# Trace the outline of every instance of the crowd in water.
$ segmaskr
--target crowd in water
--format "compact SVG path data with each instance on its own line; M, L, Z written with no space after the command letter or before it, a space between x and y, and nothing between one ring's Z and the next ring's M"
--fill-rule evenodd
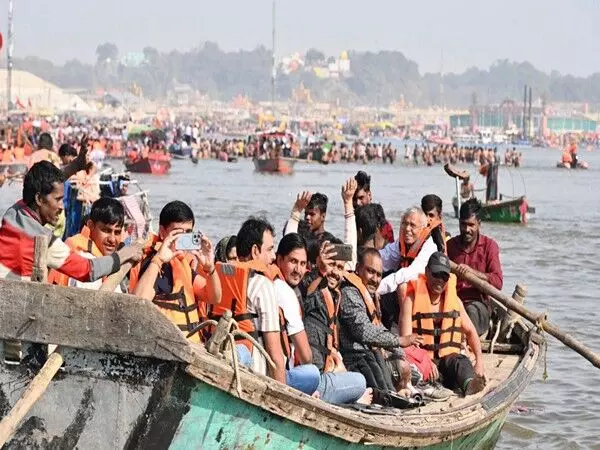
M473 273L501 290L502 274L497 243L480 232L480 203L473 198L460 207L460 234L450 238L444 228L441 198L433 193L422 197L419 205L405 209L397 236L385 216L384 207L374 202L370 175L360 170L340 187L345 231L337 236L327 229L330 199L325 193L302 191L296 197L278 243L274 226L262 217L251 217L214 247L195 220L198 213L177 199L162 206L156 232L148 235L144 245L126 245L125 210L121 201L103 195L92 203L90 212L73 235L53 238L48 248L49 280L53 284L98 290L104 277L116 272L128 261L134 265L116 292L129 293L151 301L194 345L201 346L209 340L214 329L199 326L208 319L219 319L229 309L246 335L232 350L241 365L297 390L335 404L368 405L372 403L395 408L415 407L427 402L477 394L487 387L480 338L490 333L492 304L487 296L451 273L451 260L458 264L457 274ZM22 195L4 214L0 228L0 278L30 280L33 269L34 236L55 232L63 209L64 181L89 168L90 138L71 146L78 150L70 159L59 158L50 134L42 133L33 154L38 160L24 176Z
M481 166L485 165L492 161L503 163L508 166L520 167L524 156L514 147L505 149L503 159L498 153L497 147L492 148L476 147L463 147L456 144L452 145L435 145L433 146L425 144L421 145L415 144L412 148L406 144L404 156L405 160L412 160L415 165L423 164L429 166L436 164L455 164L460 163Z

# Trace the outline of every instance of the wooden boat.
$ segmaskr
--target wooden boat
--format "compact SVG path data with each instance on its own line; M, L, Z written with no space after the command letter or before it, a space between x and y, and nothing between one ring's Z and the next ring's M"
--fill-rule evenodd
M293 171L296 160L292 158L277 157L279 158L267 159L254 159L255 170L258 172L271 173L289 174L293 173Z
M23 357L15 362L0 361L0 414L6 416L39 368L36 357L46 344L58 344L65 363L7 443L7 448L92 448L96 449L135 448L224 448L382 449L403 448L458 449L491 448L497 440L511 406L530 382L543 349L544 341L536 332L517 322L508 343L496 344L493 353L484 355L488 386L477 395L427 405L418 409L400 410L389 408L360 411L326 403L243 368L234 369L224 357L213 356L202 347L193 345L152 303L127 295L32 283L2 280L0 284L0 307L4 314L0 326L0 339L21 341ZM487 352L492 343L482 345Z
M519 223L526 224L528 219L529 214L535 213L535 208L529 206L525 196L522 196L514 199L492 203L482 204L481 217L480 215L482 221L505 223ZM455 217L458 218L459 209L458 206L457 198L453 196L453 205ZM502 200L502 195L500 197Z
M156 174L159 175L166 174L170 170L171 164L170 159L168 155L150 155L150 156L142 158L134 162L126 161L125 164L127 170L131 172L138 173Z

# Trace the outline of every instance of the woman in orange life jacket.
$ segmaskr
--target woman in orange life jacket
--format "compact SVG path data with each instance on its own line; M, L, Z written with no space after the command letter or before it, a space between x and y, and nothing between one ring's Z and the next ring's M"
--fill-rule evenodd
M234 263L238 261L236 245L236 236L232 235L221 239L217 244L215 251L215 262L230 263Z
M194 222L194 214L188 205L180 201L174 201L167 204L161 211L159 221L159 234L154 245L140 266L140 276L131 288L136 296L153 301L168 318L193 342L199 343L203 339L197 331L197 325L206 318L206 304L218 304L221 300L221 283L215 268L212 243L203 235L200 250L189 252L176 251L174 247L178 234L193 232ZM190 265L190 256L197 259L198 265L206 275L206 278L193 270Z
M422 348L427 351L433 362L433 378L434 382L441 374L445 388L461 391L464 395L470 395L481 391L485 386L484 365L480 341L477 332L456 293L456 276L451 274L449 258L443 252L435 252L429 259L425 272L416 279L409 282L409 286L401 307L400 333L403 337L415 333L423 338ZM466 355L461 354L461 348L464 335L475 356L476 361L474 366Z

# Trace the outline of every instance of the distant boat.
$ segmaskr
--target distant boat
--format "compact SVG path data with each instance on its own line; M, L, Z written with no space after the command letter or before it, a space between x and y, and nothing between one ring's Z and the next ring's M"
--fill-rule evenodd
M570 163L567 163L559 161L556 165L557 168L568 169L584 169L584 170L589 168L589 164L587 162L583 161L578 161L576 167L572 167Z
M279 158L265 159L254 159L255 170L258 172L270 173L291 174L293 173L294 166L297 160L292 158L277 157Z
M126 161L125 165L128 171L136 173L143 173L160 175L168 173L171 166L170 157L167 155L152 155L133 162Z
M528 219L528 215L535 212L535 208L529 206L525 196L520 197L515 199L493 203L484 203L481 210L480 219L483 221L505 223L519 223L526 224ZM453 206L455 214L455 217L458 217L458 205L457 198L453 196Z

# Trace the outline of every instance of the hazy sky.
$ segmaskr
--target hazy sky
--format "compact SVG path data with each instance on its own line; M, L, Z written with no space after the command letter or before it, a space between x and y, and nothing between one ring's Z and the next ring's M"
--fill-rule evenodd
M473 65L487 68L496 59L527 60L544 71L556 70L583 76L600 71L600 2L593 0L454 0L369 0L277 0L277 56L314 47L334 55L345 49L370 50L399 50L418 63L421 73L441 70L442 63L445 72L460 72ZM188 50L207 40L214 41L226 50L251 49L260 44L271 47L271 0L14 0L15 56L37 55L59 62L75 57L88 61L95 61L95 49L99 43L114 42L121 52L140 51L146 44L162 50ZM0 29L6 37L6 13L8 0L0 0ZM5 59L6 45L1 54Z

